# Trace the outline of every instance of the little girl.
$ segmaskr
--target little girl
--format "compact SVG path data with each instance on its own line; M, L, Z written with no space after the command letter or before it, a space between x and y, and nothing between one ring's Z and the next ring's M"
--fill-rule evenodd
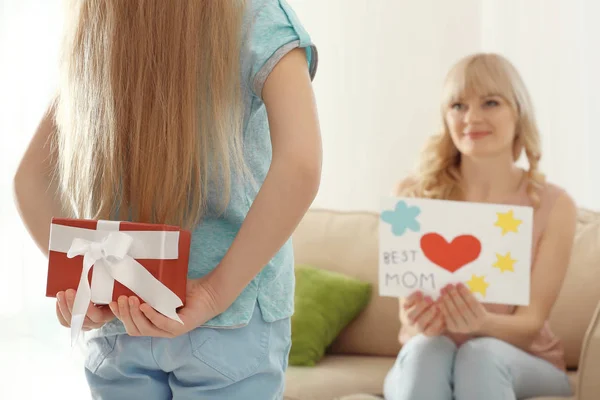
M46 253L52 216L175 224L193 231L186 306L178 313L184 325L164 317L135 297L122 297L108 307L89 306L84 327L88 330L86 376L94 399L282 399L290 343L290 319L293 309L294 272L291 234L314 199L321 180L321 138L311 83L317 68L317 50L292 9L284 0L210 0L189 1L139 0L117 1L78 0L69 5L60 87L22 159L15 177L16 200L24 223L39 247ZM75 291L57 293L57 316L61 324L69 327Z

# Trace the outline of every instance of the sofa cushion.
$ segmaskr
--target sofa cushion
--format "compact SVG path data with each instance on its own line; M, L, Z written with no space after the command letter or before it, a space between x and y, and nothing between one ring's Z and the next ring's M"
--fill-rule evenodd
M550 316L550 322L552 329L562 340L565 350L565 357L568 367L573 368L578 366L583 339L595 309L600 300L600 290L598 290L598 282L600 282L600 213L579 209L578 214L578 222L572 255L568 271L562 287L561 292Z
M291 319L292 339L292 345L289 360L289 365L304 366L314 366L323 356L327 348L339 334L341 330L365 308L371 296L371 284L340 273L325 270L306 265L297 265L295 269L296 280L295 297L295 311Z
M286 380L285 399L294 400L329 400L357 393L371 393L380 395L383 388L383 380L395 361L393 357L374 357L327 355L314 367L289 367L286 374Z
M398 315L398 299L379 296L378 281L378 217L376 213L360 212L344 212L312 209L308 211L294 233L293 240L296 263L313 265L327 270L339 272L372 284L373 288L370 301L364 311L341 332L328 351L337 354L396 356L400 348L398 337L400 325Z
M286 386L284 400L375 400L377 396L381 397L385 377L395 362L395 357L379 357L328 355L315 367L289 367L286 376ZM527 400L574 400L576 397L544 397ZM576 391L577 372L569 372L569 380Z
M355 394L357 395L352 395L334 399L335 400L383 400L382 397L366 394ZM574 400L577 398L575 397L536 397L538 398L526 399L529 400Z
M355 394L357 395L352 395L334 399L335 400L383 400L382 397L365 394ZM575 400L577 397L535 397L537 398L526 399L529 400Z

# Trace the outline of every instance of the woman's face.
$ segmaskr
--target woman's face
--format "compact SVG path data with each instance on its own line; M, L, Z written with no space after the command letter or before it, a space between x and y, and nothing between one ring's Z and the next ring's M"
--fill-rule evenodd
M516 123L516 117L510 104L499 95L487 95L483 96L472 94L466 94L457 101L450 104L445 113L445 120L455 146L464 155L478 158L496 156L504 152L508 152L512 154Z

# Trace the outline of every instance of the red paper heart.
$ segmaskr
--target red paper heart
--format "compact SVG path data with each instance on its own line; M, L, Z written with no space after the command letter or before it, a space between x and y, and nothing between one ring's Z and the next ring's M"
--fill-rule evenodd
M481 243L477 238L471 235L461 235L456 237L449 243L440 235L436 233L429 233L422 236L420 243L421 248L425 256L433 263L451 272L454 272L469 263L476 260L479 256L481 251Z

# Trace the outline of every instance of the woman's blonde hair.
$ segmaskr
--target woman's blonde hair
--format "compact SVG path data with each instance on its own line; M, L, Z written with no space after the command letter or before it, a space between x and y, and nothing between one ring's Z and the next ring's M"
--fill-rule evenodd
M446 77L442 95L441 110L443 127L442 132L430 138L423 150L417 173L402 190L403 194L419 197L442 199L462 199L459 169L461 155L452 140L445 119L445 114L449 107L466 93L472 93L479 96L493 94L501 96L509 104L516 116L516 128L513 149L513 156L516 163L524 150L529 163L527 174L527 192L536 207L539 203L538 189L544 184L544 176L538 171L541 155L539 131L536 125L532 103L527 90L516 68L505 58L497 54L479 53L462 59L453 66Z
M56 125L57 176L66 205L74 217L101 219L117 218L145 222L168 223L190 228L200 220L206 211L209 182L219 182L223 211L229 200L232 180L245 171L241 142L243 113L241 97L240 56L244 0L201 1L127 0L70 0L67 20L59 91L56 101Z

